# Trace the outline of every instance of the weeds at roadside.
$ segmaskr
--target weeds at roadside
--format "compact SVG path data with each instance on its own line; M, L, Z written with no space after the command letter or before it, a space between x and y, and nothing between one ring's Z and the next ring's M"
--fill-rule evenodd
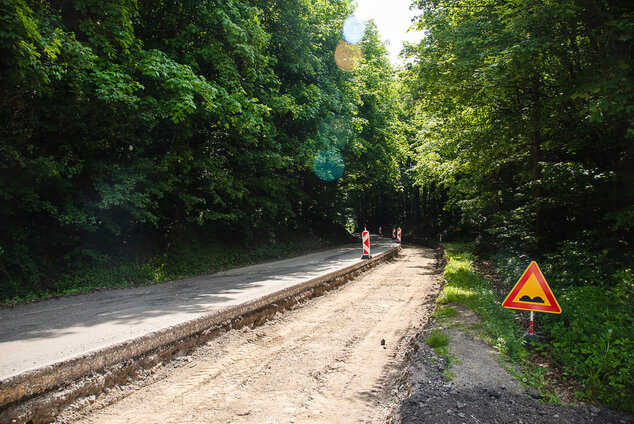
M457 313L457 311L453 308L449 306L444 306L446 307L438 307L434 313L433 316L440 319L447 319L455 317Z
M439 330L433 330L427 338L427 344L432 348L433 348L437 355L442 356L446 356L448 353L448 345L450 340L449 336L445 333Z
M578 400L598 400L628 411L632 410L631 398L633 394L626 388L632 384L630 371L634 365L634 360L630 354L632 341L630 336L632 323L631 308L632 288L634 279L628 272L621 275L624 282L615 288L606 291L599 287L569 287L561 290L559 297L567 305L561 315L544 314L540 323L553 342L546 345L526 341L515 318L516 313L501 306L500 293L495 294L491 283L477 273L474 266L477 258L468 244L448 243L446 249L447 262L444 273L445 286L437 300L444 310L452 303L462 304L477 313L481 319L481 324L471 329L516 364L511 368L503 364L523 385L541 391L542 401L550 403L562 403L561 399L552 392L553 384L548 380L554 375L548 368L530 363L532 355L555 358L565 372L559 376L578 380L580 390L574 394ZM514 261L512 271L519 276L522 270ZM511 279L508 274L512 267L506 267L507 284Z
M558 398L545 390L549 371L539 367L528 365L527 361L530 355L525 345L526 341L522 336L513 311L502 307L489 282L478 274L474 268L476 257L470 250L469 246L464 244L446 244L447 264L444 271L445 285L438 299L439 305L436 315L442 319L447 315L452 314L450 304L454 303L461 304L477 313L481 319L480 323L468 326L464 329L469 331L488 342L504 355L500 363L526 386L539 390L546 402L560 403ZM503 358L510 359L515 365L509 366Z
M523 346L524 340L518 332L514 313L508 309L502 308L498 299L491 288L490 283L475 272L474 265L476 258L467 245L463 244L447 244L446 249L448 261L444 271L444 276L446 283L438 299L441 304L457 303L465 306L477 313L481 318L485 339L503 353L515 360L520 361L528 357L528 353Z
M452 362L450 361L448 366L447 367L442 373L444 377L448 380L452 380L455 376L455 373L451 370L451 366Z
M217 272L242 266L290 257L308 252L300 238L290 238L287 240L267 241L258 246L248 249L238 245L223 245L216 243L205 245L190 245L174 246L167 252L146 258L101 260L91 264L78 263L65 272L59 274L56 279L48 283L45 288L37 286L26 289L22 287L7 287L4 291L0 291L0 306L49 298L74 295L100 290L150 285L186 277ZM325 240L317 240L316 249L328 247L332 242Z
M524 387L536 389L540 392L542 402L553 404L563 404L560 398L554 393L548 390L548 379L550 372L549 370L539 366L526 363L513 365L508 363L502 358L498 358L498 363L517 380L521 382Z
M426 340L427 344L432 348L437 355L446 359L447 363L442 372L443 376L448 380L455 378L455 373L452 369L452 365L460 363L459 362L454 355L450 354L449 348L450 336L440 330L433 330ZM436 358L432 358L432 364L436 364ZM455 309L454 312L452 316L455 316Z
M473 336L482 339L486 339L487 337L486 332L483 325L480 323L476 323L474 324L468 325L464 330Z
M561 243L556 252L545 255L540 265L562 308L562 314L543 314L540 318L539 328L550 341L547 345L530 350L558 365L557 375L570 382L566 384L579 400L602 403L634 414L634 355L634 339L632 331L634 324L634 272L631 265L609 260L605 253L597 254L587 243L566 241ZM492 260L509 288L527 265L527 258L505 249L492 256Z

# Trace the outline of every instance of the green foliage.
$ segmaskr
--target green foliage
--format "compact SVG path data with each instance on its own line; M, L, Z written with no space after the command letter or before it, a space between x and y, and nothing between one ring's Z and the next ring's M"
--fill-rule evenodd
M457 311L453 308L449 306L446 306L441 308L437 308L435 312L434 311L434 316L441 319L446 319L453 318L457 313Z
M551 371L546 367L535 365L525 362L518 366L513 365L500 360L500 365L504 367L508 372L523 383L527 387L531 387L539 390L542 397L541 400L544 402L556 404L560 404L561 401L554 392L550 392L547 388L551 375ZM533 351L543 348L541 344L532 342L528 342Z
M581 243L562 242L557 252L547 256L547 261L539 264L562 309L561 315L540 314L536 317L539 328L552 342L542 350L549 352L570 378L574 379L584 386L583 396L631 412L632 375L634 371L631 353L634 346L631 329L634 324L634 314L632 310L634 279L631 270L615 270L616 264L606 258L604 254L592 255L588 247ZM505 251L494 256L495 261L505 278L505 283L509 291L524 271L530 260L527 256L515 256Z
M256 231L267 231L282 224L292 231L303 225L321 226L336 222L362 221L354 210L356 199L368 197L378 186L389 197L395 196L399 177L398 158L402 149L395 128L394 76L375 29L371 26L363 43L364 59L360 68L348 73L336 67L332 54L341 37L342 23L352 9L351 1L192 1L124 0L104 3L95 0L48 2L2 0L0 4L0 122L0 202L0 291L18 296L55 291L59 277L81 266L101 268L139 251L146 257L159 255L182 234L200 231L222 245L230 232L237 238L253 239ZM318 179L312 168L319 151L336 151L342 178L329 182ZM178 275L181 271L166 264L159 275ZM183 268L204 270L204 266L188 262ZM86 275L84 283L70 283L93 286Z
M634 370L632 328L634 328L634 315L631 310L634 299L634 279L630 270L621 274L622 280L615 288L607 289L600 287L569 287L557 296L563 311L560 317L546 319L544 325L548 334L553 338L552 354L570 376L582 382L585 388L583 395L625 410L632 412L634 383L632 377Z
M634 263L632 221L634 198L633 90L631 8L624 1L605 4L571 1L547 2L520 1L512 2L482 1L476 6L465 0L422 0L414 2L423 10L416 26L427 32L420 44L408 48L413 61L403 79L411 91L409 124L416 130L411 144L415 157L415 183L437 195L447 236L457 237L456 226L476 240L479 250L493 256L509 290L532 260L538 261L564 311L559 317L540 313L539 324L552 339L552 355L577 379L585 383L589 398L631 410L631 359L626 352L632 350L631 268ZM486 284L469 275L466 258L459 254L454 266L449 263L446 271L458 285L447 287L443 299L477 305L473 299L486 297Z
M118 288L154 284L195 275L211 273L247 265L264 262L301 254L340 243L338 235L322 231L323 238L315 234L283 234L279 236L272 234L271 238L247 246L239 244L198 239L194 235L189 241L179 241L165 253L149 257L140 257L136 259L120 258L108 259L100 264L90 264L78 263L71 266L43 289L24 288L19 286L6 286L0 296L0 302L4 303L37 300L51 297L84 293L99 289ZM308 237L312 243L305 243Z
M415 60L409 71L407 83L412 92L415 115L411 118L418 129L413 145L417 155L416 178L419 185L430 187L441 185L448 195L444 207L454 214L454 225L470 230L482 244L502 246L524 252L547 252L563 240L578 242L585 240L614 259L624 260L623 247L631 252L632 234L628 221L634 202L634 176L630 164L633 160L631 106L633 102L631 63L631 45L624 42L632 37L631 10L620 1L602 9L573 1L543 2L520 1L510 4L486 1L475 8L469 1L416 1L423 11L417 26L427 31L427 38L409 50Z
M444 356L448 354L448 345L450 340L449 336L445 333L439 330L433 330L427 338L426 341L429 346L433 348L435 352L439 355Z

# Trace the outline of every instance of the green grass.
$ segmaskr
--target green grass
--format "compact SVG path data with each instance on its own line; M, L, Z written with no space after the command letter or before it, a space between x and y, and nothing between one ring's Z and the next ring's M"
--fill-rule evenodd
M580 399L604 404L632 413L634 412L634 340L632 328L634 328L634 271L625 263L609 262L603 252L595 252L591 246L573 242L562 242L558 250L545 256L540 262L540 266L562 309L562 314L536 314L538 329L551 340L548 344L532 350L537 353L544 353L558 365L564 376L576 382L580 390L575 396ZM527 259L504 250L493 256L496 265L505 278L507 285L512 285L527 265Z
M469 326L465 329L476 334L487 341L503 354L506 360L511 360L514 365L508 370L526 386L540 390L548 401L557 401L555 396L545 392L545 374L541 368L539 375L535 375L535 368L526 362L530 355L525 346L525 340L521 334L521 330L515 320L515 312L502 307L501 302L497 297L492 289L491 283L478 274L475 270L476 257L471 245L462 243L448 243L444 246L447 261L444 272L445 285L439 296L438 301L441 305L436 313L440 317L452 314L450 304L460 304L474 311L480 317L481 323Z
M529 361L529 347L533 354L548 353L560 366L564 376L576 380L583 389L576 397L601 403L629 412L634 412L632 371L634 367L632 329L634 322L632 303L634 298L634 276L631 270L620 271L615 274L615 284L599 286L576 285L560 286L555 264L544 263L544 268L555 283L553 287L563 311L562 314L537 314L535 318L539 327L551 340L547 345L536 345L526 341L522 336L524 329L519 327L515 319L516 313L526 313L503 308L490 283L477 273L474 268L477 259L472 245L465 243L446 243L445 250L447 262L444 272L445 285L438 299L442 307L435 313L441 317L452 312L444 312L450 304L461 304L476 312L481 319L481 323L475 331L515 363L512 372L522 383L541 391L546 402L559 402L555 395L546 391L549 370L532 365ZM516 257L498 255L495 261L504 278L509 290L525 268L526 264Z
M447 260L444 272L445 285L438 299L441 304L447 304L454 303L461 304L474 311L481 317L485 335L495 347L515 360L525 359L528 355L523 346L524 341L515 322L514 312L501 306L501 302L494 293L489 282L475 272L474 265L476 258L468 244L454 244L450 243L445 245Z
M456 359L449 351L450 336L440 330L433 330L427 338L426 342L434 351L437 355L445 357L447 360L447 366L442 372L442 373L446 379L450 380L454 378L455 374L452 370L452 365L456 363ZM436 362L435 358L432 358L432 363ZM454 314L455 316L455 309Z
M426 341L429 346L434 349L434 350L438 355L445 356L448 354L448 345L450 340L449 336L445 333L439 330L435 330L427 337Z
M442 307L438 307L434 313L433 316L438 318L441 319L450 319L454 317L457 313L457 311L453 308L449 306L446 306Z

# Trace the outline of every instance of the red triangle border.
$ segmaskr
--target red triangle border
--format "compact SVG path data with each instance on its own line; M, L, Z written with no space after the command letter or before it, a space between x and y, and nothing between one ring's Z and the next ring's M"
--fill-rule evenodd
M538 311L538 312L561 313L561 309L536 262L533 260L527 268L502 304L503 307L515 309ZM535 303L519 302L514 302L512 301L523 287L531 276L534 274L551 306L534 304Z

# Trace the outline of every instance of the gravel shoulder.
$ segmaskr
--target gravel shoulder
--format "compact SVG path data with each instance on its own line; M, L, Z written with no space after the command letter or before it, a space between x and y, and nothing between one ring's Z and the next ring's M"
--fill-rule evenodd
M524 388L518 380L514 379L503 364L503 359L493 348L477 337L478 317L472 312L456 305L450 305L458 312L453 318L435 319L418 334L412 343L413 348L408 356L404 372L409 381L405 396L394 410L389 421L395 423L535 423L539 424L562 423L611 423L628 424L634 422L632 415L592 406L572 406L547 404L534 399L539 396L538 392ZM427 336L434 330L444 331L450 337L449 357L438 356L426 343Z

